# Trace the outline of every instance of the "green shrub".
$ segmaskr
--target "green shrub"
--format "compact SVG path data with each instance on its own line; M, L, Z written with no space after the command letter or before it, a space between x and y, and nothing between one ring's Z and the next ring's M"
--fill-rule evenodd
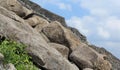
M4 62L5 64L10 63L14 64L17 70L38 70L38 68L34 66L32 62L30 61L31 57L27 55L27 54L24 49L25 49L26 46L22 44L11 41L8 41L6 40L0 43L0 53L2 53L3 54L5 58L4 57Z

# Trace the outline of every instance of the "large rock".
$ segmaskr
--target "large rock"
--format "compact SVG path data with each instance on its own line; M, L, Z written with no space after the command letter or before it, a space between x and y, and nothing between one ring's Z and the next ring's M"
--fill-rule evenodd
M53 22L51 22L48 26L44 27L42 31L48 38L51 42L53 42L57 43L62 44L68 47L72 50L76 49L76 46L77 48L79 44L80 46L80 40L68 29L62 26L59 22L55 21Z
M42 28L43 28L50 23L46 20L36 15L33 15L31 16L27 19L24 21L28 22L30 26L31 26L39 32L41 32Z
M49 47L52 47L59 51L65 58L68 58L69 52L69 50L66 46L54 43L47 43L51 46Z
M32 10L30 10L23 6L22 5L18 0L0 0L0 6L2 6L8 9L9 10L14 12L21 17L27 16L28 14L32 13Z
M34 62L40 67L44 67L45 69L52 70L79 70L75 65L70 63L67 59L63 58L63 56L55 49L50 47L39 33L35 30L27 23L25 23L23 19L20 18L16 15L14 15L16 14L12 15L10 11L6 10L3 10L9 12L4 15L3 13L3 16L0 12L0 33L4 35L6 38L17 41L18 42L25 44L27 46L26 50L28 53L28 54L32 56ZM15 16L13 17L12 18L8 18L11 16L8 17L8 15L10 15ZM18 20L20 21L14 20L16 19L14 17L15 17L19 18ZM5 16L6 14L7 16Z
M36 15L33 15L27 19L26 20L32 27L36 27L37 30L41 30L43 26L44 27L46 25L50 23L48 21ZM37 26L37 27L36 26Z
M29 6L32 10L36 11L39 15L40 16L46 19L47 20L53 21L57 21L61 23L63 26L67 27L64 17L60 16L49 11L45 9L34 3L29 0L20 0L22 1L26 4L24 5L28 7Z
M99 53L101 54L108 55L104 58L107 60L111 63L112 67L112 70L120 70L120 60L118 59L113 55L109 52L103 48L98 47L94 45L89 45L89 47L93 48L95 50Z
M85 44L82 44L81 46L76 49L76 50L71 53L70 58L70 59L78 65L76 66L80 66L78 67L83 69L84 68L93 68L95 70L111 70L112 66L111 65L108 61L104 59L105 55L100 54L96 52L96 51L89 47Z
M59 43L65 45L70 48L71 53L69 59L70 57L71 61L73 61L79 68L83 69L84 68L88 68L86 67L90 68L94 68L93 67L100 69L102 64L103 65L106 66L101 69L104 70L105 69L110 70L111 68L111 66L109 62L103 59L103 56L92 49L85 44L81 42L79 38L74 34L73 33L73 32L66 28L62 26L59 22L55 21L56 22L53 22L44 28L42 29L44 30L42 30L45 35L49 38L51 42ZM85 52L86 51L88 52Z

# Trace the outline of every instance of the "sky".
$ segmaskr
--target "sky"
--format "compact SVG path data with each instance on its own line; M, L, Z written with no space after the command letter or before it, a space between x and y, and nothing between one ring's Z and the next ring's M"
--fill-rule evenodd
M64 17L66 21L67 25L78 29L79 31L80 32L85 35L90 43L100 47L104 47L106 49L114 55L120 59L120 0L30 0L38 4L44 8Z

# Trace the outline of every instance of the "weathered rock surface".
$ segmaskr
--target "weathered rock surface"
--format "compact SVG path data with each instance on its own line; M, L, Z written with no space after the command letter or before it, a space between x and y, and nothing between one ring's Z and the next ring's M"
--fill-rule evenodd
M27 46L29 46L26 49L30 56L31 55L33 57L33 61L40 67L41 67L52 70L79 70L75 65L70 63L67 59L63 58L63 57L58 51L53 48L50 47L38 32L31 27L30 26L30 25L22 21L20 22L14 20L1 14L0 13L0 17L3 17L1 18L0 19L0 30L3 35L5 35L5 37L11 39L22 43L26 45ZM18 17L20 16L14 15L12 15ZM9 14L11 13L7 13L5 14ZM21 20L23 19L18 19Z
M81 68L88 68L86 67L91 68L97 68L102 70L106 69L104 70L110 70L111 68L111 64L105 60L103 58L101 55L89 47L85 44L81 43L81 42L71 31L66 28L63 27L60 23L55 21L56 22L53 22L44 28L43 29L43 33L49 38L51 42L59 43L65 45L70 48L71 51L72 49L72 54L71 52L70 57L71 61L72 61L77 64L78 67ZM104 65L101 67L99 66ZM86 51L88 52L83 52ZM95 65L98 64L100 65ZM103 67L104 66L106 67Z
M100 48L94 45L89 45L89 47L93 48L95 50L99 53L101 54L108 55L104 58L107 60L111 63L112 66L112 70L120 70L120 60L118 59L113 55L103 48Z
M63 56L63 57L68 58L69 53L69 49L65 46L59 44L53 43L47 43L51 46L49 47L52 47L59 51Z
M53 22L51 22L48 26L44 27L42 31L48 38L48 40L49 38L51 42L53 42L57 43L62 44L68 47L72 50L76 49L76 46L77 48L79 44L80 46L80 40L77 38L76 37L70 30L62 26L59 22L55 21Z
M24 44L28 47L24 50L26 50L31 57L32 55L32 60L35 64L35 65L43 70L112 70L119 70L120 68L120 61L111 54L106 51L106 50L98 48L92 45L89 45L85 36L80 33L74 28L68 27L66 26L64 18L48 11L48 10L42 8L36 4L28 0L0 0L0 41L2 41L3 37L8 39L13 40ZM0 56L0 70L2 70L6 69L7 67L7 70L15 70L14 65L10 64L6 65L6 67L5 69L3 63L2 65L2 61L4 58L1 53Z
M40 32L41 35L48 44L50 41L46 36L46 35L43 34L45 33Z
M46 20L36 15L32 15L30 18L26 19L26 23L27 22L33 27L38 26L40 26L36 28L41 28L42 30L42 26L43 28L45 24L46 25L50 23Z
M9 10L14 12L18 15L22 17L26 16L31 13L32 13L32 10L28 10L26 7L22 6L23 5L16 0L0 0L0 6L2 6L8 9Z
M86 44L82 44L81 46L76 49L76 50L71 53L70 58L71 60L77 64L78 67L79 65L79 68L93 68L95 70L100 70L98 69L103 70L111 70L111 68L112 68L110 63L108 61L104 60L104 55L102 55L98 53L92 49L87 46ZM88 52L85 52L86 51Z
M63 26L67 27L66 22L65 24L65 19L62 17L51 12L47 10L32 2L28 0L20 0L23 1L25 4L25 6L29 7L33 10L37 12L38 15L46 19L47 20L53 21L57 21L61 23Z

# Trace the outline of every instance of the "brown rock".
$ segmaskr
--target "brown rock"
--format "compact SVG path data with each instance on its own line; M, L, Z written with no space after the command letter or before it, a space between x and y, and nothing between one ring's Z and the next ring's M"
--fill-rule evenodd
M36 11L39 15L40 13L40 17L41 16L47 20L47 19L51 21L56 21L60 22L63 26L67 27L64 17L61 16L49 11L50 10L43 9L45 8L40 7L40 5L34 4L36 3L29 1L31 0L20 0L24 2L26 6L28 6L32 8L32 10Z
M80 44L80 40L68 29L62 26L59 22L55 21L53 22L51 22L48 26L44 27L42 31L43 31L43 32L48 38L51 42L53 42L65 45L66 46L71 48L71 50L77 49L75 48L78 47Z
M51 41L46 37L47 36L43 34L45 33L40 32L41 35L47 43Z
M105 49L103 48L98 47L94 45L89 45L89 47L93 48L95 50L99 53L101 54L108 55L104 58L107 60L111 63L112 67L112 69L110 70L120 70L120 60L118 59L112 54Z
M108 61L104 60L104 55L102 55L98 53L94 50L89 47L85 44L82 44L81 46L71 53L73 54L70 55L70 59L78 65L76 66L80 66L78 67L83 69L84 68L93 68L95 70L100 70L98 69L103 70L111 70L111 68L112 68L110 63Z
M14 18L9 18L10 16L8 17L1 14L0 15L0 30L1 34L7 38L11 39L24 44L27 46L26 50L29 54L30 55L32 56L33 60L38 66L43 67L49 70L79 70L75 65L70 63L67 59L63 58L63 56L55 49L50 47L39 33L35 30L29 25L24 22L25 21L20 18L19 17L19 21L14 20ZM6 13L6 15L10 15L10 13ZM19 16L16 15L11 15L17 17ZM6 11L8 11L7 9Z
M103 55L100 54L95 51L89 47L85 44L80 41L78 37L75 37L77 36L72 33L74 32L72 32L68 29L62 26L59 22L55 21L56 22L53 22L44 28L43 29L43 33L49 38L51 42L59 43L65 45L71 49L69 50L73 52L70 54L70 58L72 62L73 61L78 67L83 69L84 68L92 68L94 67L99 69L100 65L103 65L106 66L107 70L110 70L111 68L111 66L109 62L103 59ZM106 68L100 68L103 70ZM99 65L94 65L97 64ZM101 63L102 61L102 64Z
M63 56L63 57L68 58L69 53L69 49L65 46L59 44L53 43L47 43L51 46L49 47L52 47L59 51Z
M27 22L38 31L40 32L42 28L48 24L50 23L46 20L36 15L33 15L33 16L27 19L26 18L26 22Z
M0 6L2 6L9 10L14 12L21 17L23 17L31 13L32 13L32 11L23 6L22 5L19 1L18 3L18 0L0 0Z

